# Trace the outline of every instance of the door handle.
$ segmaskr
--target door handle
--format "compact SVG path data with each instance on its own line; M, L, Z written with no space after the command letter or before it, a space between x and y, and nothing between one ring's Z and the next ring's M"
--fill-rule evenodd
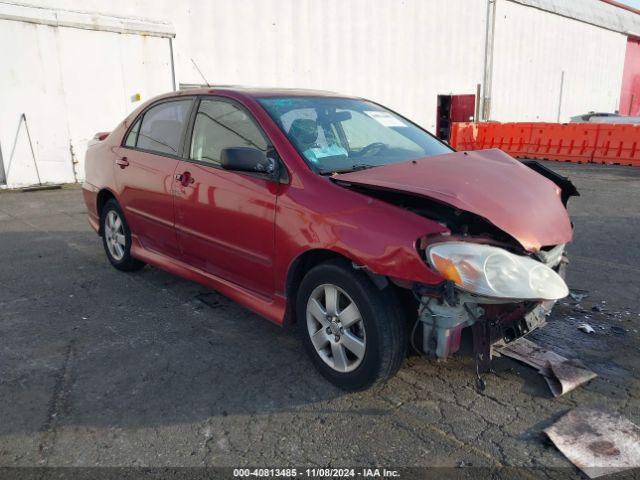
M120 166L121 169L123 169L128 166L129 166L129 162L127 158L128 157L120 157L122 158L118 158L115 163Z
M190 172L186 172L182 173L179 173L175 175L175 177L176 181L180 182L183 186L187 186L194 183L195 179L191 176Z

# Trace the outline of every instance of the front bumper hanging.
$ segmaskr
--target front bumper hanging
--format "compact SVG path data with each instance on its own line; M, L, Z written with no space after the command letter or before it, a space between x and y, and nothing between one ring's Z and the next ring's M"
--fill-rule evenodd
M471 327L473 338L473 350L478 374L489 371L493 355L493 347L509 343L528 334L546 323L546 319L556 301L507 303L493 302L481 303L479 298L453 291L452 285L444 285L439 289L423 289L415 292L420 300L418 319L422 325L422 348L425 353L441 359L445 359L460 349L462 330L467 327ZM567 256L560 252L559 258L555 260L557 273L564 279L568 262Z

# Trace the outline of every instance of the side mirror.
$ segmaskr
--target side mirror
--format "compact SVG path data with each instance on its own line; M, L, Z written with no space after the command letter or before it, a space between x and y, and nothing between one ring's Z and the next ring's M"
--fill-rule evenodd
M275 160L267 157L265 153L257 149L248 147L234 147L222 149L220 161L223 168L229 170L252 172L272 174L275 170L276 166Z

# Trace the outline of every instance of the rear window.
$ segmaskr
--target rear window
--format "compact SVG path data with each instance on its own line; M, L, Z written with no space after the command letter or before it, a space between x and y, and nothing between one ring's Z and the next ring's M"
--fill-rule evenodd
M181 100L177 101L164 102L151 108L145 113L139 128L133 127L138 130L137 135L136 147L141 149L163 154L177 155L183 131L189 115L191 104L191 100ZM127 138L126 145L129 146L131 138Z

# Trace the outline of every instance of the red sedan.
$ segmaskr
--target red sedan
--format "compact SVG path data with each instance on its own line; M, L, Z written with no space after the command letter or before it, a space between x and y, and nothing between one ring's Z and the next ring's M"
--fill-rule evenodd
M101 235L108 260L118 270L133 271L149 264L219 291L281 326L297 322L303 343L317 369L342 389L364 389L395 374L410 347L433 357L445 358L459 349L462 330L470 326L479 370L487 368L494 342L510 342L541 325L552 304L569 293L562 274L566 263L565 246L572 238L572 226L566 208L567 198L578 194L571 182L534 162L519 162L498 150L456 152L411 121L375 103L362 99L315 91L214 88L171 93L146 102L109 133L99 133L87 153L83 191L91 225Z

